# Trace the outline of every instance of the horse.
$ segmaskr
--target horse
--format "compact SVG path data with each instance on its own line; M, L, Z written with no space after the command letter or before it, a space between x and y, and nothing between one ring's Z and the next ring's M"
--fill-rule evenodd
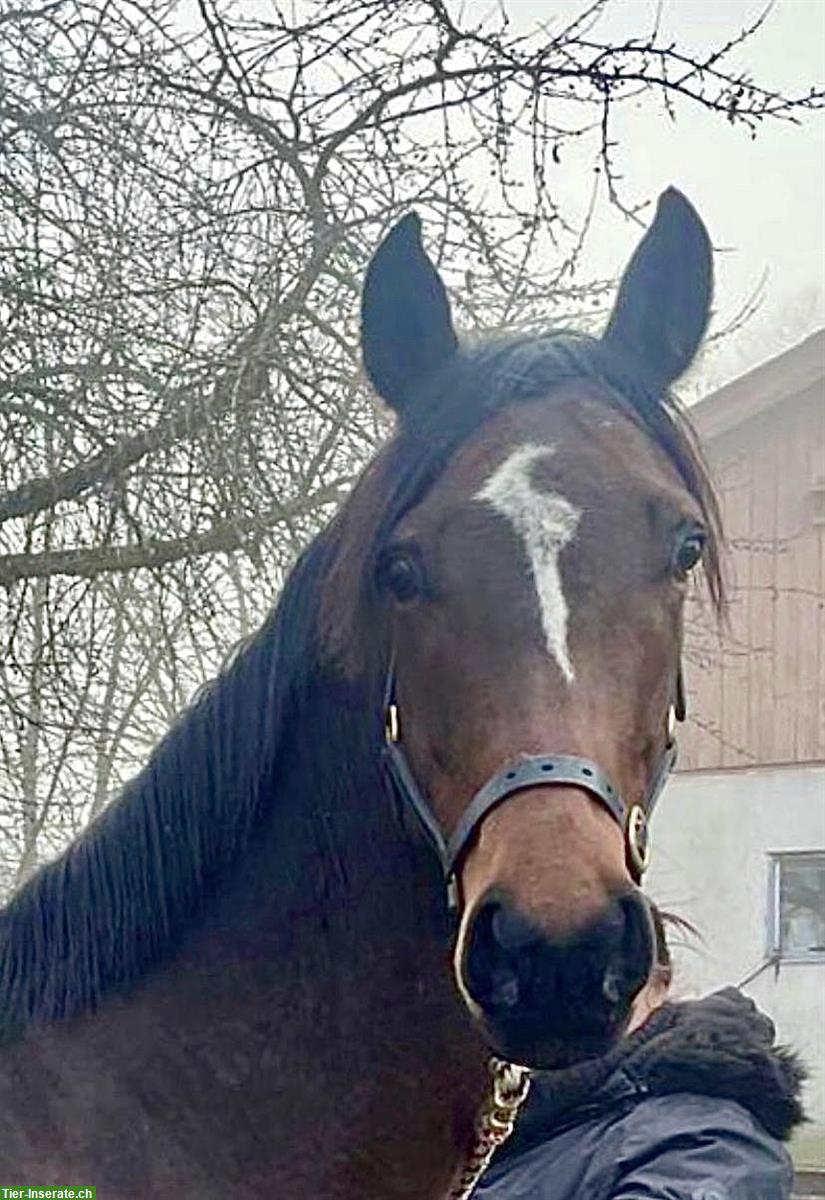
M445 286L423 246L420 219L409 213L390 230L369 264L361 302L365 373L396 416L396 430L333 519L298 560L272 614L162 739L141 772L63 855L40 869L0 912L0 1161L7 1179L42 1185L95 1183L102 1199L285 1196L332 1200L442 1200L471 1142L474 1118L488 1091L488 1053L528 1066L557 1066L602 1053L620 1035L652 961L650 917L638 884L647 858L646 818L674 759L674 717L683 716L680 662L682 608L689 575L702 564L715 600L721 597L719 514L701 454L670 388L692 361L705 331L711 298L712 254L706 229L686 198L670 188L628 264L602 337L559 331L457 338Z

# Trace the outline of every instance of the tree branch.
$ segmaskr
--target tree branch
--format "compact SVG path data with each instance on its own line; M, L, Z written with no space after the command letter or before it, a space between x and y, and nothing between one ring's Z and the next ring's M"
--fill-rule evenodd
M273 527L343 501L354 477L343 477L334 483L320 488L307 497L270 509L251 518L236 518L219 522L206 531L178 539L150 540L134 545L102 546L0 556L0 586L9 586L23 579L41 579L55 576L92 577L111 572L125 572L143 569L156 569L179 561L217 553L230 553L244 547L255 545Z

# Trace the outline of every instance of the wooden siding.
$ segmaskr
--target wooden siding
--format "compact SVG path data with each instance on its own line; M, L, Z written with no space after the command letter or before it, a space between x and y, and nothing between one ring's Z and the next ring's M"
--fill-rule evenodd
M712 396L697 409L698 425L711 430L706 450L719 491L728 543L729 621L720 636L706 604L693 597L687 611L685 653L690 712L689 723L680 738L680 766L682 770L825 760L825 367L820 360L816 377L801 390L763 408L758 395L760 368L740 382L756 390L750 418L743 406L743 387L738 386L734 424L723 416L735 408L726 396L715 410ZM775 361L767 366L776 374Z

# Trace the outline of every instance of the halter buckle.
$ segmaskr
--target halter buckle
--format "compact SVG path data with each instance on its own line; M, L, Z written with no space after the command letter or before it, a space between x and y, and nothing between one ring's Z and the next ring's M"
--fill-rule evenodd
M634 803L628 814L625 831L625 840L628 863L634 875L641 877L649 865L650 859L650 844L649 840L647 816L643 806Z

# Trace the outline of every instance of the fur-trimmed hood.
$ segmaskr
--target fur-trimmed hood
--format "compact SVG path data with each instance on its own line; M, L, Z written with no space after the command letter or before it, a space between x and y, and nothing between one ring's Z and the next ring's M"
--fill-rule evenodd
M534 1078L531 1097L503 1154L510 1155L538 1138L544 1139L609 1107L647 1097L684 1093L734 1101L749 1111L771 1136L785 1141L804 1118L800 1089L806 1073L795 1052L776 1044L774 1025L748 997L731 987L699 1000L665 1005L606 1057L561 1071L538 1073Z

